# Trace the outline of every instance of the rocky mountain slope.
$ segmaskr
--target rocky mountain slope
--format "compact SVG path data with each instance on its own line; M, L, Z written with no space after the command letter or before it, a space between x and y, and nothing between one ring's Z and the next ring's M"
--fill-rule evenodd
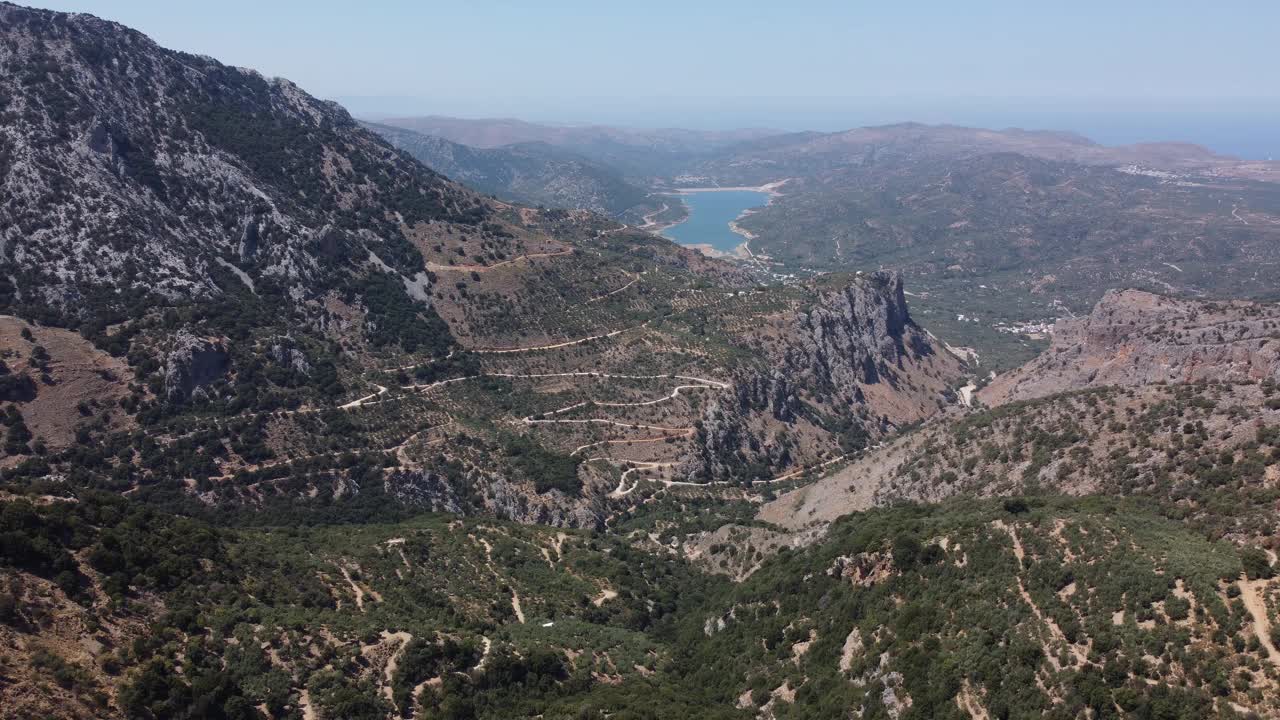
M978 501L878 510L837 521L817 544L781 551L744 545L739 552L771 555L741 584L703 574L676 554L637 550L627 538L663 533L663 518L701 514L704 508L692 497L658 499L607 536L434 515L388 524L225 530L147 512L135 504L85 493L78 503L7 501L0 525L4 585L0 587L0 696L15 716L321 718L457 717L702 717L729 720L780 717L1102 717L1275 717L1280 662L1271 633L1275 591L1264 552L1209 539L1142 503L1113 499L1034 499L1021 505ZM9 539L19 533L41 548L15 572Z
M1109 498L1074 500L1039 498L1020 504L985 501L874 510L838 520L824 539L805 548L787 548L766 561L714 609L690 621L705 637L688 663L692 687L714 688L717 699L755 717L837 717L851 714L882 718L951 717L1276 717L1280 662L1270 635L1276 588L1263 551L1253 548L1241 553L1228 543L1210 540L1138 502ZM776 551L764 544L738 547L738 552L768 555Z
M938 501L957 495L1003 495L1040 492L1133 495L1176 499L1184 518L1249 540L1271 542L1265 518L1274 508L1277 478L1280 369L1280 307L1263 303L1193 301L1130 290L1108 293L1089 316L1059 321L1051 348L1018 370L998 376L977 393L978 403L992 407L966 416L938 419L859 458L843 470L767 505L760 517L791 528L829 522L844 513L902 501Z
M374 256L389 271L414 280L424 270L418 245L449 230L494 236L494 209L481 198L427 170L363 130L340 107L311 98L290 83L200 57L164 50L139 33L87 16L35 12L7 4L1 7L4 129L0 136L0 173L6 198L0 218L7 281L6 302L51 320L105 324L139 313L145 305L214 300L228 295L227 283L279 297L286 307L319 306L327 293L337 291Z
M661 206L646 189L624 179L617 171L542 142L529 142L493 148L475 148L407 129L367 122L369 128L428 167L474 189L507 200L528 205L591 210L632 224L643 224L645 215L658 210Z
M1032 399L1061 392L1105 385L1131 387L1165 383L1211 381L1233 383L1280 382L1280 309L1271 304L1243 302L1204 302L1131 290L1107 292L1088 316L1061 320L1054 326L1051 345L1047 351L1018 370L999 376L978 394L984 403L995 406L1016 400Z

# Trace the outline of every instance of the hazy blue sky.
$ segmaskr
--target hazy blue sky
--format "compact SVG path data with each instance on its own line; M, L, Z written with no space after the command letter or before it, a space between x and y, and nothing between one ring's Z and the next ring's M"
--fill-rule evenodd
M977 0L934 2L655 0L631 2L552 0L438 2L293 0L222 0L196 3L168 0L55 0L36 5L89 12L139 28L164 44L292 79L314 94L344 100L355 111L411 112L702 126L753 124L824 129L898 119L976 121L1061 116L1063 112L1246 114L1254 108L1280 109L1276 32L1280 27L1280 3L1275 0L1113 0L1101 1Z

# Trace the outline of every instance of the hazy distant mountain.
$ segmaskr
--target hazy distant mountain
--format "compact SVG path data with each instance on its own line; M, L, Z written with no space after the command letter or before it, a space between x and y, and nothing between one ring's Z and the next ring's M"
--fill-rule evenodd
M643 222L643 215L659 208L661 203L654 201L646 189L624 179L618 171L575 155L570 151L538 141L493 148L477 148L411 130L367 122L368 127L434 170L477 190L508 200L531 205L591 210L633 223Z
M789 176L812 176L848 167L870 168L880 161L891 161L901 157L924 158L957 158L1003 152L1056 161L1115 167L1134 165L1166 171L1200 171L1253 179L1280 180L1280 163L1242 161L1216 154L1200 145L1175 142L1156 142L1122 146L1104 146L1072 132L1011 129L999 130L913 123L858 128L832 133L795 133L739 142L689 171L700 172L727 183L758 184Z
M689 169L682 181L693 184L753 185L786 179L779 198L738 223L754 237L749 247L787 266L826 270L898 267L907 273L916 292L928 292L942 315L976 317L988 328L996 322L1057 317L1060 303L1077 312L1085 311L1109 288L1133 286L1155 290L1232 296L1273 294L1280 265L1280 182L1280 164L1225 158L1196 145L1163 142L1110 148L1070 133L903 124L826 134L804 133L741 143Z
M467 119L437 116L381 119L380 124L408 129L478 148L494 148L523 143L536 142L570 150L579 155L614 168L627 175L647 177L675 174L692 162L737 143L781 134L779 130L747 129L720 131L676 129L641 129L591 125L561 125L539 124L512 119Z

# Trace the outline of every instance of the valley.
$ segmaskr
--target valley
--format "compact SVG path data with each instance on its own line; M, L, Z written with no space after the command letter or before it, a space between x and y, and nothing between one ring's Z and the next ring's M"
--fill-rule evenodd
M1125 287L1211 298L1272 298L1271 276L1280 217L1276 162L1231 160L1190 144L1164 143L1108 147L1065 133L906 124L827 133L781 133L669 150L664 165L639 171L610 154L592 156L648 191L655 206L640 218L647 228L743 261L765 277L781 282L825 272L872 271L890 266L904 273L932 332L953 346L973 348L991 371L1010 369L1036 355L1044 340L1011 329L1026 326L1051 326L1056 319L1083 313L1108 289ZM714 205L690 218L678 215L660 220L663 194L695 187L770 191L770 201L738 218L750 206L728 207L728 196L677 196L683 202ZM423 125L464 138L485 137L496 121L433 119ZM592 155L594 142L544 127L540 132L574 152ZM737 251L747 237L751 255ZM730 220L736 237L723 231Z
M1232 160L1186 144L1107 147L1067 133L902 124L835 132L649 129L423 116L364 120L286 80L159 45L145 34L105 19L0 3L0 632L0 702L7 717L256 720L492 719L653 720L1280 718L1280 308L1273 272L1280 250L1280 186L1273 162Z

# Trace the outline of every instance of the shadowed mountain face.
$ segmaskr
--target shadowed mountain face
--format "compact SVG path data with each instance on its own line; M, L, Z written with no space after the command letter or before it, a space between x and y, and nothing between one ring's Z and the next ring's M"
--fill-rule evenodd
M386 125L367 123L366 126L435 171L477 190L503 199L530 205L589 210L635 224L643 224L645 215L662 207L644 188L624 179L618 171L577 156L570 151L538 141L493 148L474 148L437 137Z

